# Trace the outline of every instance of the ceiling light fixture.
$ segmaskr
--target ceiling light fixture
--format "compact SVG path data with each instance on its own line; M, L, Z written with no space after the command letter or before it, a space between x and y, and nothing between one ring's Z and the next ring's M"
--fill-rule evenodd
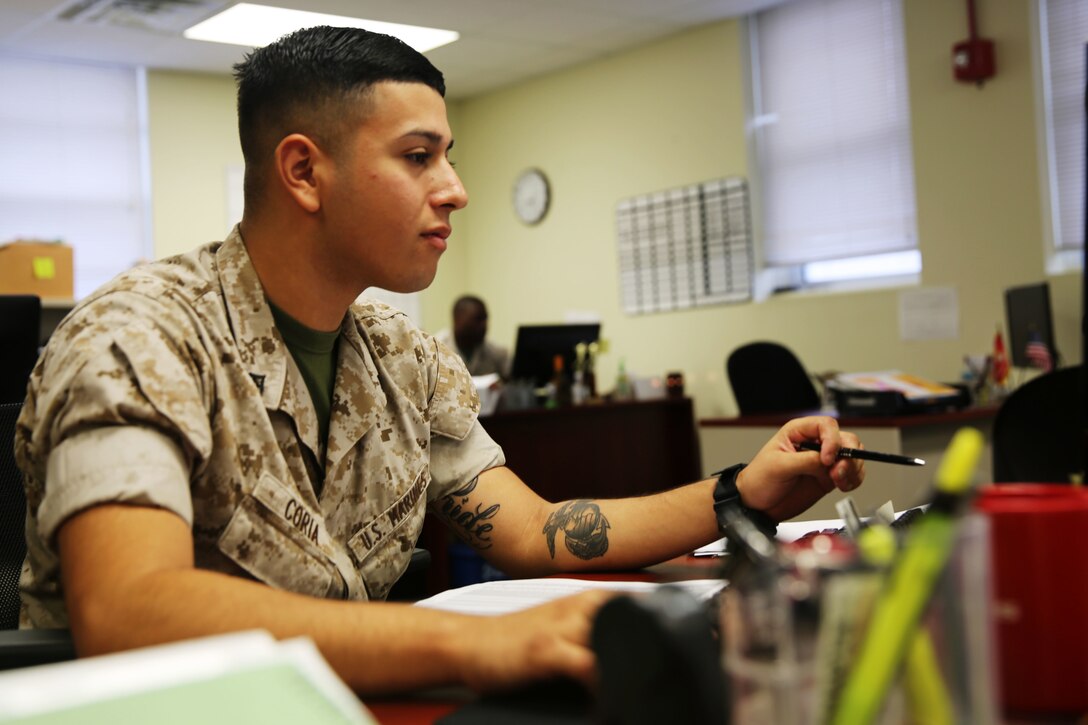
M456 41L460 34L454 31L393 23L351 17L272 7L248 3L239 3L183 31L184 38L256 47L264 46L293 31L319 25L360 28L397 37L421 53Z

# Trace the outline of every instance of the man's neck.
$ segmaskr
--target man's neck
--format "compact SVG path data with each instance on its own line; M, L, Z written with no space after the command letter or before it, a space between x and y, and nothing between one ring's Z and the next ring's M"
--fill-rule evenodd
M347 310L362 291L338 289L307 253L314 245L304 234L281 231L299 227L291 224L266 224L244 219L239 228L246 248L267 297L278 307L300 323L314 330L331 331L338 329Z
M454 339L458 350L466 357L471 357L474 353L483 343L472 343L464 342L454 334Z

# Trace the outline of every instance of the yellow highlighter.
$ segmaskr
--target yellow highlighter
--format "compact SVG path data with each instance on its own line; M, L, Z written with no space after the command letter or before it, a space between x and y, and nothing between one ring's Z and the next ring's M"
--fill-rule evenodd
M904 662L903 683L912 722L930 725L954 725L954 706L942 678L933 643L926 628L918 627L911 638ZM887 525L873 524L861 531L858 540L858 548L865 560L879 567L888 567L894 560L897 547L894 533Z
M936 493L925 515L909 528L905 544L894 562L876 602L866 634L838 701L833 709L832 723L836 725L855 725L873 722L879 714L890 688L901 669L913 642L923 612L948 561L955 542L957 518L960 508L967 499L984 445L983 435L976 430L965 427L956 433L937 472L935 482ZM932 687L930 679L923 682L923 686Z

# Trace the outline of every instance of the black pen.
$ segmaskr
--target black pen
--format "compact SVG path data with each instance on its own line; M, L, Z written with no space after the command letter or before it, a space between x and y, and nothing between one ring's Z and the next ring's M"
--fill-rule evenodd
M925 460L919 458L846 447L839 447L836 458L855 459L913 466L925 466ZM820 452L821 448L820 444L812 441L803 441L795 444L796 449Z

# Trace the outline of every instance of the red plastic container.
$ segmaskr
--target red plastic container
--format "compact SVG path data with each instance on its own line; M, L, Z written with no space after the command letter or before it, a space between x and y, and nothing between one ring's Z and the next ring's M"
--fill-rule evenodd
M1088 713L1088 491L1083 487L1046 484L1000 484L982 488L974 506L990 519L995 616L999 663L1001 701L1006 713Z

